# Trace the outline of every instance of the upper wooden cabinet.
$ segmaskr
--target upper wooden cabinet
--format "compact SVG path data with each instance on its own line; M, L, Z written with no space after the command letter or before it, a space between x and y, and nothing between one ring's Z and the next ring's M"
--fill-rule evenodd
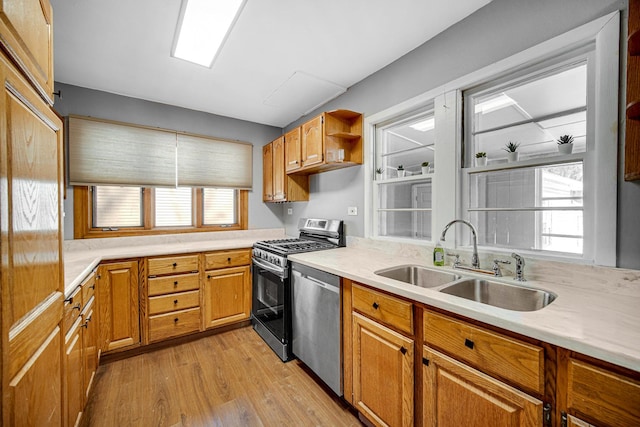
M285 134L284 138L285 142L285 164L286 174L297 170L301 168L301 127L298 127Z
M0 0L0 44L18 66L20 70L28 79L43 99L53 106L53 32L52 25L53 21L52 8L48 0Z
M330 112L326 112L303 124L300 128L300 167L294 168L295 164L289 164L292 160L287 160L287 173L306 175L363 164L362 114L347 110L336 110ZM288 159L295 159L297 154L293 151L296 143L292 143L292 147L287 149Z
M282 136L263 147L263 201L268 202L281 202L308 201L309 193L309 181L307 176L297 176L287 175L285 169L285 136Z
M626 120L625 165L625 181L640 180L640 0L629 0L628 30L627 77L626 95L627 97Z

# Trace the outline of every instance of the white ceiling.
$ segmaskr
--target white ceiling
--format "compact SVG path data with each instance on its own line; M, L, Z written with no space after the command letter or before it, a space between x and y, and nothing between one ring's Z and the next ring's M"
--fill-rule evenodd
M181 0L52 0L54 16L55 81L270 125L284 127L420 45L489 2L489 0L308 0L249 0L211 69L169 57L177 24Z

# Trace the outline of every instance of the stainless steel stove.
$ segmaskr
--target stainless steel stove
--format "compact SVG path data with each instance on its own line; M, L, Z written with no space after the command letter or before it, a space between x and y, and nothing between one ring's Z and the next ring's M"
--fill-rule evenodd
M298 227L300 234L298 238L270 240L256 242L253 248L252 265L253 287L252 322L254 328L283 361L289 361L292 357L290 345L291 335L291 296L290 265L286 255L305 252L332 249L345 246L344 226L342 220L316 219L302 218L299 222Z

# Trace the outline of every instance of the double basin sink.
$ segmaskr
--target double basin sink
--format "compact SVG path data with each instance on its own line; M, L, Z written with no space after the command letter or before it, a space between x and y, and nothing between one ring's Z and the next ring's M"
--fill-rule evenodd
M497 282L483 279L464 277L454 273L434 270L416 265L401 265L377 271L374 274L425 288L431 288L443 293L513 311L538 311L551 303L557 298L555 294L540 289Z

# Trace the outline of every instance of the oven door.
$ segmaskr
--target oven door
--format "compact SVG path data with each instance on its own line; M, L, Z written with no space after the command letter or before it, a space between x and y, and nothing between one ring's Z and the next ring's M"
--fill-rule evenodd
M281 269L254 258L252 265L252 278L253 282L252 293L252 318L263 325L280 343L285 344L289 343L291 324L290 289L287 269Z

